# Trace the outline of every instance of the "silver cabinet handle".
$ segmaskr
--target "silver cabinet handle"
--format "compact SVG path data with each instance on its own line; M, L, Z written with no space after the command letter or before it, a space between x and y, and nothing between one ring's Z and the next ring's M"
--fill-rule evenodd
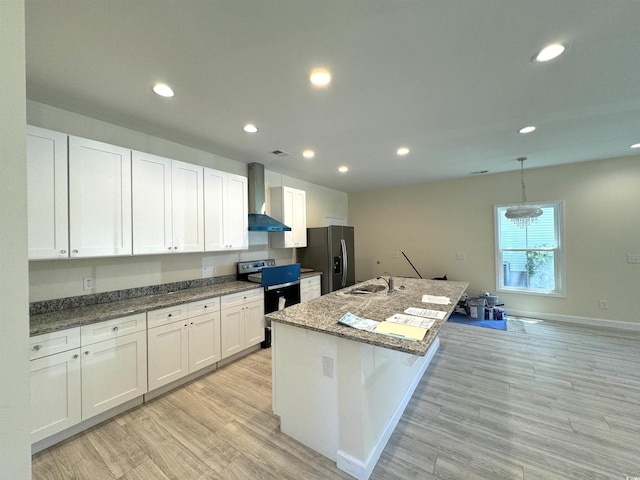
M41 345L34 345L32 348L32 350L37 352L38 351L41 349Z
M72 253L76 254L80 252L76 249L75 249L71 251L73 252Z
M85 351L84 354L85 356L89 355L89 351Z
M79 357L79 355L78 354L74 354L72 358L74 359L78 359Z
M60 250L61 255L62 254L66 254L66 250Z
M118 331L119 330L118 326L114 326L112 330L114 333Z
M169 251L173 249L172 248L171 246L169 247L168 248Z

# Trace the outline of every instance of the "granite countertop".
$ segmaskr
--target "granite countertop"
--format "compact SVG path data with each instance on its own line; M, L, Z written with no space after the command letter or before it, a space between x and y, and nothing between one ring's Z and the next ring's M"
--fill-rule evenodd
M238 281L231 281L223 283L194 288L188 288L168 293L153 294L125 300L108 302L76 308L68 308L46 313L30 315L30 336L34 336L121 317L215 297L246 291L261 287L260 285L252 282ZM304 278L321 275L321 272L307 272L300 275Z
M366 295L353 295L346 293L358 285L371 284L387 285L384 279L369 280L305 303L292 306L265 316L270 321L291 325L374 345L416 355L424 356L436 337L442 325L448 318L469 284L465 282L441 281L394 277L396 291L388 295L388 289L378 293ZM376 321L382 321L396 313L402 313L408 306L448 312L444 320L436 320L422 341L413 341L382 334L355 329L338 323L339 319L347 312ZM451 304L446 305L423 303L421 298L425 294L450 297Z
M259 284L241 281L233 281L224 283L195 288L190 288L169 293L149 295L131 299L104 303L77 308L72 308L30 316L30 335L33 336L89 324L135 314L195 301L261 288Z

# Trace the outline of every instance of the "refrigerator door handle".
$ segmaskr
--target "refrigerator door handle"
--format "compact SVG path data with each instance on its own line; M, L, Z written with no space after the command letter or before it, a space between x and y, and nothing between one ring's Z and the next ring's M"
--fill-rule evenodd
M348 259L347 248L346 243L344 239L341 239L341 254L342 260L343 266L342 264L343 269L342 276L342 288L346 287L347 277L348 263Z

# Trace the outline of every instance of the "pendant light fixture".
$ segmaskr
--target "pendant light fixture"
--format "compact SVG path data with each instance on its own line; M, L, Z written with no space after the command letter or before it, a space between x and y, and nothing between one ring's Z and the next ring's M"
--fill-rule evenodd
M524 179L524 162L528 157L520 157L517 159L521 165L521 178L522 200L522 204L515 206L509 207L505 213L505 217L513 221L517 225L522 228L527 227L538 220L536 219L543 214L542 209L534 205L526 205L527 200Z

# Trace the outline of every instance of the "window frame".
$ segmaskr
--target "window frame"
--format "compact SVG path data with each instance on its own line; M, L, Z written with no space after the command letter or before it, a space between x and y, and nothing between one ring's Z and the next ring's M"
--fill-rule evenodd
M531 202L530 205L535 205L541 208L553 208L555 216L555 229L557 244L556 248L525 248L501 249L500 246L499 210L514 206L516 204L500 204L494 205L494 231L495 253L496 283L496 291L499 293L510 293L528 295L548 296L566 298L566 282L564 228L564 200L559 201ZM532 289L527 287L514 287L504 286L503 252L507 251L550 251L554 252L554 264L555 290Z

